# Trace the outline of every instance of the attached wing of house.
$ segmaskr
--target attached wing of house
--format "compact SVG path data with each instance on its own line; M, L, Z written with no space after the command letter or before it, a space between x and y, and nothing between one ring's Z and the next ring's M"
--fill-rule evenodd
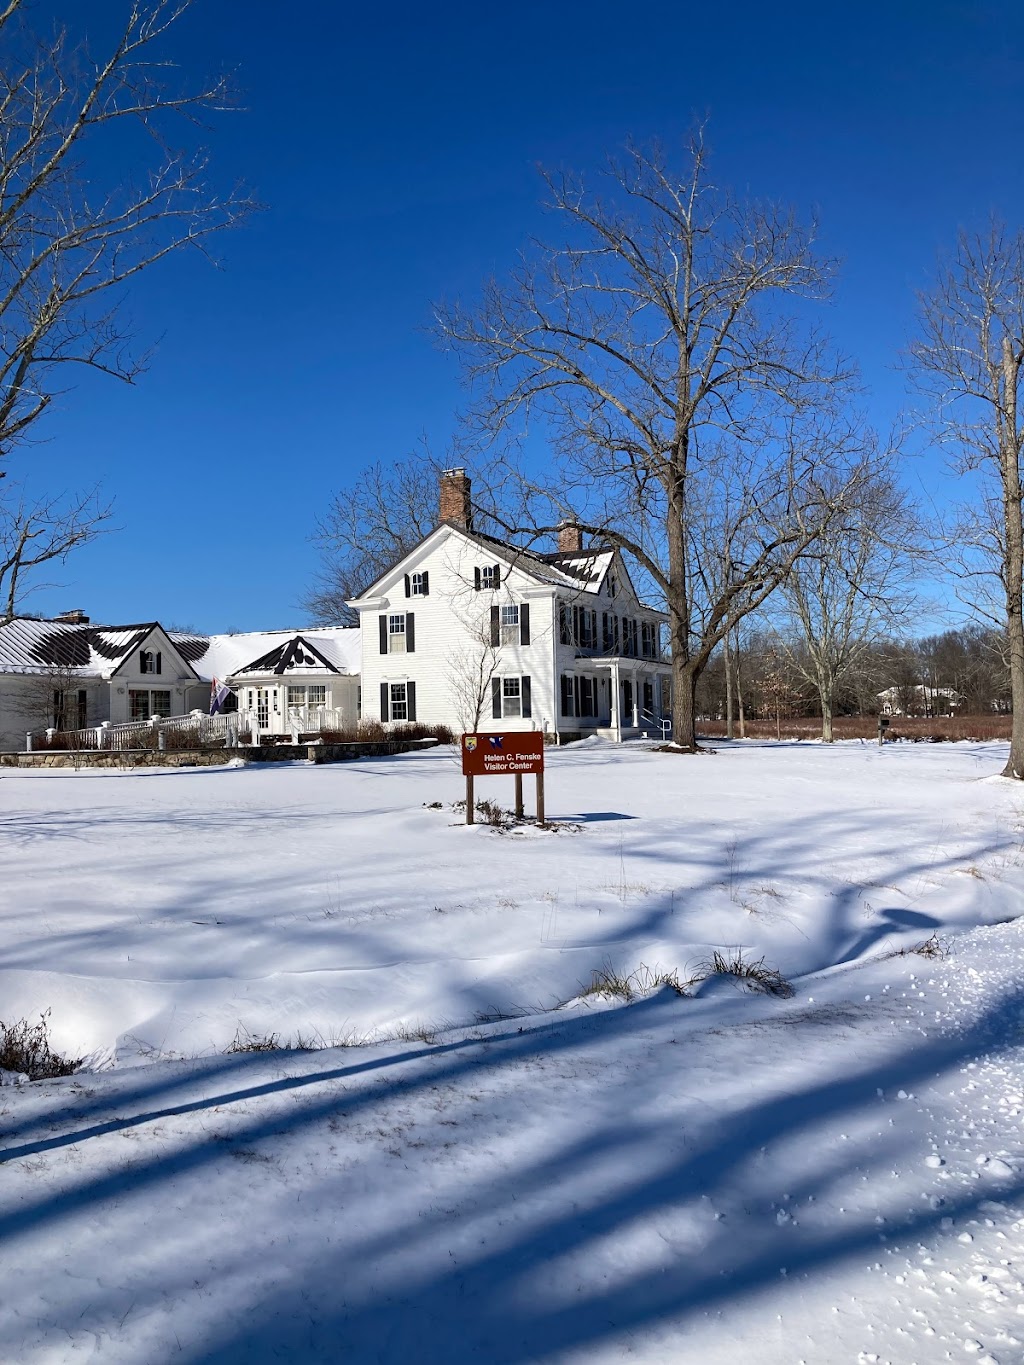
M6 749L25 747L27 733L44 729L76 730L106 722L116 723L187 714L195 703L195 689L201 680L188 654L157 621L124 625L95 625L77 613L71 618L48 619L20 617L0 627L0 746Z

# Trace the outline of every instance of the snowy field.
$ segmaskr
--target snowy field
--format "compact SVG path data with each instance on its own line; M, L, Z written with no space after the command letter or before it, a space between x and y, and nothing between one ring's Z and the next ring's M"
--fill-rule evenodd
M452 807L464 785L449 750L343 765L130 772L5 772L0 779L3 950L0 959L0 1019L51 1011L53 1041L93 1068L67 1080L0 1089L2 1139L0 1359L21 1362L496 1362L887 1362L1024 1361L1024 919L1024 790L999 778L1005 745L736 744L697 758L589 743L548 754L547 808L559 831L466 828ZM582 994L594 971L698 974L714 950L776 967L794 986L792 998L756 996L726 977L635 998ZM335 1044L309 1052L227 1053L235 1037ZM511 778L478 782L478 795L511 805ZM908 952L931 938L945 956Z

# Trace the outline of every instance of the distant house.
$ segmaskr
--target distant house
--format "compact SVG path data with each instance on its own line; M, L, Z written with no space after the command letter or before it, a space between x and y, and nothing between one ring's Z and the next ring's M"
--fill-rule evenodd
M469 481L464 470L453 469L441 476L439 525L349 605L360 614L362 715L389 723L417 721L448 726L453 730L538 730L565 738L598 733L617 739L644 733L661 734L661 720L670 713L670 669L662 644L663 613L640 602L618 550L605 546L584 547L580 528L567 524L560 532L557 552L540 554L473 531Z
M931 717L954 714L962 704L963 699L955 689L918 684L906 686L894 686L877 693L880 709L882 715Z

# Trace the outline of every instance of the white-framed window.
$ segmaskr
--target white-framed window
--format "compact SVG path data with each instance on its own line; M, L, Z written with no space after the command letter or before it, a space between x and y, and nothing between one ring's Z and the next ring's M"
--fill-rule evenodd
M389 614L388 621L388 649L390 653L406 653L406 617L405 613Z
M408 719L408 703L407 686L405 682L389 684L390 700L390 720L395 721L404 721Z
M327 695L326 685L309 685L307 689L307 704L310 706L322 706L326 705Z
M139 657L139 663L140 673L145 674L161 674L161 653L150 650L141 650Z
M519 676L507 676L502 679L502 717L519 717L522 713L521 683Z
M520 632L520 613L518 605L502 605L500 609L500 643L504 645L518 643Z
M304 707L306 704L306 690L305 686L295 686L289 685L287 691L287 703L289 707Z
M498 571L496 566L488 565L481 568L481 588L486 589L496 588L497 584Z
M150 690L146 689L129 689L128 695L129 709L129 719L133 721L145 721L153 716L166 717L171 716L171 694L169 690L161 689Z
M426 572L411 573L410 580L410 592L412 596L423 596L427 594L428 576Z

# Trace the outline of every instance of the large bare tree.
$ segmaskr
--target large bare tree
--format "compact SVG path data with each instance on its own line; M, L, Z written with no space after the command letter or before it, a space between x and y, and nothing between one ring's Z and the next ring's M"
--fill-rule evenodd
M977 516L961 544L975 543L975 571L993 569L1001 588L1008 657L1013 718L1010 753L1003 775L1024 781L1024 621L1022 615L1024 572L1024 524L1022 520L1022 456L1024 429L1019 409L1024 358L1024 233L1012 233L996 222L983 234L960 233L953 256L940 266L933 290L921 297L919 336L910 349L920 384L933 398L939 436L959 473L978 478Z
M827 293L832 269L814 250L813 231L776 206L737 201L711 184L702 136L697 134L677 169L661 151L634 147L604 177L607 194L595 193L572 175L546 175L551 207L567 237L561 245L533 245L507 283L489 282L477 308L440 307L439 336L460 355L471 390L469 429L486 442L503 442L529 513L508 529L545 533L567 515L593 536L623 549L667 608L673 671L675 739L685 747L696 747L695 691L698 678L728 630L767 599L835 512L833 471L847 469L838 486L846 497L856 453L836 406L846 376L809 321L816 302ZM551 450L551 465L538 476L515 445L538 434Z
M76 31L44 30L37 11L24 0L0 0L0 458L25 436L52 403L63 373L82 366L131 382L145 362L130 346L130 331L119 310L132 278L168 255L190 247L207 252L210 235L236 223L253 206L244 191L219 194L208 186L206 155L194 145L203 117L232 103L225 78L191 84L160 49L168 33L192 6L192 0L126 0L122 5L77 6ZM106 30L117 13L118 29L90 45L84 29Z
M779 641L793 670L815 690L821 708L823 741L833 740L833 719L838 693L887 633L905 621L916 604L911 586L915 552L918 545L914 513L891 468L892 452L880 450L874 459L866 455L856 499L825 528L813 547L796 561L781 588Z
M347 605L347 600L362 593L372 582L407 553L438 524L438 488L442 467L425 446L422 452L390 464L378 462L363 469L350 484L335 494L325 513L317 521L314 541L321 553L321 566L316 580L302 603L317 624L355 624L359 618Z

